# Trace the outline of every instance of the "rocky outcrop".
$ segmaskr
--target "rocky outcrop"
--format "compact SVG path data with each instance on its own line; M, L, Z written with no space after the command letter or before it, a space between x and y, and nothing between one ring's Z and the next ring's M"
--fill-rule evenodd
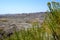
M4 27L4 29L2 28L0 32L0 39L3 39L3 36L8 37L10 37L14 32L15 31L19 29L17 29L15 24L12 24L11 26L10 24L8 28ZM1 27L0 26L0 28L1 28Z

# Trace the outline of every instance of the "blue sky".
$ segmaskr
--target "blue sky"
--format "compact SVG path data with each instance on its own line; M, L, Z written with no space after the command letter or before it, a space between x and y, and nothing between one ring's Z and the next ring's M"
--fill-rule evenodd
M53 1L51 0L0 0L0 14L12 14L21 13L25 13L38 12L44 12L48 10L47 3L48 2ZM59 0L56 1L60 2Z

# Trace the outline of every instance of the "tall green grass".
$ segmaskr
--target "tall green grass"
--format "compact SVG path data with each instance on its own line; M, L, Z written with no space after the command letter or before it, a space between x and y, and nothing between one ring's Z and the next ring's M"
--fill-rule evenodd
M57 31L58 27L60 28L59 25L60 27L60 3L52 1L51 3L49 2L48 1L48 5L50 12L47 16L48 17L46 23L48 23L48 26L51 31L52 35L54 39L55 40L59 40L60 36L59 38L60 33L59 35Z
M5 39L8 40L53 40L53 36L50 34L47 33L49 32L46 32L45 28L42 26L43 27L39 27L39 25L35 23L34 23L32 27L33 28L27 28L27 30L23 29L18 32L14 31L16 32L12 35L10 36L12 37ZM34 26L34 24L35 24L35 25ZM35 27L36 26L38 27Z

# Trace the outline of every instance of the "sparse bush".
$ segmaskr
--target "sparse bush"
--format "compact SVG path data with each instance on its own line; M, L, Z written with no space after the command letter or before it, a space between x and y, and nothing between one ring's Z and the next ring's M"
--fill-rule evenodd
M8 22L8 20L4 19L0 19L0 22Z

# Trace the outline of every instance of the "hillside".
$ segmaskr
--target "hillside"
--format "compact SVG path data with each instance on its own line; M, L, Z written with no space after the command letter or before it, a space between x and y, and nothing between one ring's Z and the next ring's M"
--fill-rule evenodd
M17 14L10 14L0 15L0 28L4 28L4 31L14 27L14 25L16 25L17 29L20 29L24 27L25 28L32 27L31 23L32 25L32 22L39 22L41 25L44 19L44 16L46 12L37 12L35 13L29 13ZM12 26L11 27L11 25L12 25Z

